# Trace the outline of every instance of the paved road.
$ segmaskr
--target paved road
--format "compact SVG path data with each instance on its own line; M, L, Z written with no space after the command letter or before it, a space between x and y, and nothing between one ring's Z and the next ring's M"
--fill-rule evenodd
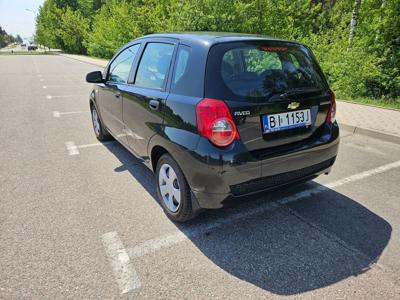
M400 146L343 131L339 157L332 173L313 182L281 191L241 200L231 208L206 213L187 225L176 225L167 219L156 201L152 174L117 143L99 144L93 135L88 108L89 85L84 82L84 75L97 67L60 56L8 56L0 58L0 215L0 299L119 298L174 298L207 299L211 298L254 299L288 296L296 298L349 298L400 299L400 200Z

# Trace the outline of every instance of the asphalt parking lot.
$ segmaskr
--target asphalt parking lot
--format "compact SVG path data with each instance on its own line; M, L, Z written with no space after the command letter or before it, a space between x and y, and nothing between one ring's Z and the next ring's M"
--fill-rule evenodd
M207 212L188 224L178 225L168 220L155 200L155 188L151 172L116 142L100 144L93 134L87 98L92 87L84 81L85 73L100 69L92 65L56 55L36 56L3 56L0 60L0 299L114 298L243 299L275 298L281 296L300 298L400 299L400 145L349 133L343 130L339 156L331 174L309 183L241 200L230 208Z

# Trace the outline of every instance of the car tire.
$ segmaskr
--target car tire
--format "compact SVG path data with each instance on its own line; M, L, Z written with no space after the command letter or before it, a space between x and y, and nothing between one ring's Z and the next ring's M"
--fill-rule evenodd
M182 171L174 159L168 154L163 154L157 162L156 171L156 179L157 193L161 206L168 217L172 220L178 222L184 222L190 220L196 216L192 206L191 192L190 188Z
M99 116L95 105L93 103L91 106L91 111L92 123L93 127L96 137L99 141L106 141L111 139L111 136L105 128Z

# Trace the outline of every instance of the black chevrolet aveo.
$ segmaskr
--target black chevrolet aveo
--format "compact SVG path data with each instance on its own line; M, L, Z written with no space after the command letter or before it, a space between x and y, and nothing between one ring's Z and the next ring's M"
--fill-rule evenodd
M90 105L95 135L101 141L113 137L155 172L157 193L161 204L168 217L175 221L187 221L204 209L217 209L234 198L311 179L321 174L329 172L336 158L339 142L339 129L335 119L335 97L311 51L302 43L248 35L209 33L177 33L173 34L152 34L133 40L121 48L113 57L103 72L92 72L87 75L87 81L95 84L90 97Z

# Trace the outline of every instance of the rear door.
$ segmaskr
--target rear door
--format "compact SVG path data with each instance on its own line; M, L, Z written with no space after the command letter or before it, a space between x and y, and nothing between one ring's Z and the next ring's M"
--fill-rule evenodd
M101 116L106 126L111 132L115 136L123 141L124 141L123 132L124 125L122 119L122 101L121 90L127 85L133 62L141 44L137 44L128 47L120 52L113 60L110 64L107 72L105 84L102 84L98 91L97 101L99 102Z
M210 51L207 66L206 85L205 89L206 97L224 100L228 105L235 120L242 141L250 151L264 149L300 141L311 137L325 121L329 106L331 94L325 79L310 51L304 46L296 43L263 41L262 40L231 43L223 43L213 46Z
M168 93L166 88L173 56L175 52L176 44L176 40L162 39L154 39L146 42L143 50L136 70L135 75L132 79L132 84L124 86L122 91L123 95L123 119L126 127L125 131L129 146L137 155L144 159L147 159L147 146L150 139L156 132L160 132L163 120L163 110Z

